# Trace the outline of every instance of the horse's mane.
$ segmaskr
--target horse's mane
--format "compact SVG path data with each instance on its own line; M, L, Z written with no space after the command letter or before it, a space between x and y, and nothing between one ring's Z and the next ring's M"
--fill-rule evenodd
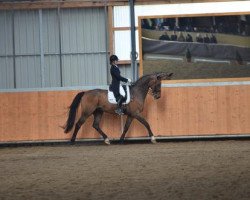
M154 74L149 74L145 75L139 78L135 83L136 84L139 82L144 81L144 79L148 79L149 77L153 75Z

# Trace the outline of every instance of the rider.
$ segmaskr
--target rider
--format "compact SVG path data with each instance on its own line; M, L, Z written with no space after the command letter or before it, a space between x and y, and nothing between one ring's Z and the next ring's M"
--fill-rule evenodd
M118 107L115 111L116 113L120 115L124 114L123 111L122 107L122 103L124 99L122 95L120 94L119 89L120 85L120 81L125 82L131 83L131 80L123 77L120 75L120 71L118 66L117 64L119 59L118 58L116 55L111 55L110 58L110 64L111 66L110 71L112 79L112 82L110 86L111 91L113 91L114 95L115 96Z

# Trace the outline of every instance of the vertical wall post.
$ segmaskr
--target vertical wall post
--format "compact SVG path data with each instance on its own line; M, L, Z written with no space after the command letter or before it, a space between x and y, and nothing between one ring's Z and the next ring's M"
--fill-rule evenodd
M130 18L131 34L131 63L132 77L133 81L136 81L137 79L137 66L136 62L137 56L136 49L135 32L135 21L134 4L134 0L129 0L130 8Z
M109 60L108 47L109 43L108 45L108 25L109 27L108 18L108 11L107 0L105 0L105 8L104 6L105 12L105 43L106 59L106 72L107 82L107 86L109 83L108 84L109 77Z
M41 75L41 83L42 87L45 87L45 71L44 56L43 40L43 28L42 13L42 9L39 9L39 31L40 47L40 59Z
M12 41L13 39L12 44L13 52L12 50L13 56L13 67L14 79L13 77L14 81L14 88L17 88L16 77L16 59L15 44L15 26L14 21L15 23L14 19L15 21L14 17L15 13L14 9L12 9Z
M58 6L57 13L58 27L59 33L58 37L59 43L59 57L60 73L60 84L62 88L63 86L63 75L62 60L62 45L61 41L62 43L61 34L61 17L60 6Z

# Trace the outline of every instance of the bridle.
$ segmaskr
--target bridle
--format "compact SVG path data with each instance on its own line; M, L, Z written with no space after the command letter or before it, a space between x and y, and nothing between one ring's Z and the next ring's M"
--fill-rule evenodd
M160 90L158 91L159 90L155 90L153 91L152 89L152 95L155 99L159 98Z
M154 86L150 86L149 88L153 97L156 99L159 98L159 97L160 91L161 93L160 86L158 90L158 84L157 86L156 81Z

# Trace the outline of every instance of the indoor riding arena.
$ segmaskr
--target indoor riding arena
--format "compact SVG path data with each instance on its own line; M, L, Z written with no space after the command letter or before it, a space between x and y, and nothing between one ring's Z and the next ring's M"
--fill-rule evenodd
M4 0L0 2L0 161L0 200L81 199L115 199L128 200L162 199L179 200L188 199L248 200L250 196L250 57L250 1L220 0L216 1L202 0L153 1L149 0L82 0L26 1ZM124 115L117 115L114 111L95 116L100 107L86 120L77 133L77 126L86 108L85 101L95 102L96 96L87 96L88 91L97 91L108 90L111 81L109 57L114 54L119 57L118 65L122 76L132 80L130 103L124 106ZM145 100L140 105L142 113L129 111L141 96L133 90L144 77L150 78L146 86ZM65 128L73 118L73 128L67 134ZM70 111L76 101L79 101L73 117ZM98 117L101 117L100 126L95 123ZM121 140L121 135L126 131L125 140ZM116 104L106 106L116 108ZM172 79L167 81L166 74ZM98 99L99 105L103 99ZM205 37L198 41L198 37ZM72 140L75 135L77 141Z
M178 142L160 142L156 144L142 143L128 144L124 145L114 144L107 146L103 144L88 144L83 143L72 146L67 144L63 145L1 148L0 165L2 172L0 176L1 180L0 187L1 199L125 199L228 199L249 199L249 156L249 141L228 140L224 141L200 141Z

